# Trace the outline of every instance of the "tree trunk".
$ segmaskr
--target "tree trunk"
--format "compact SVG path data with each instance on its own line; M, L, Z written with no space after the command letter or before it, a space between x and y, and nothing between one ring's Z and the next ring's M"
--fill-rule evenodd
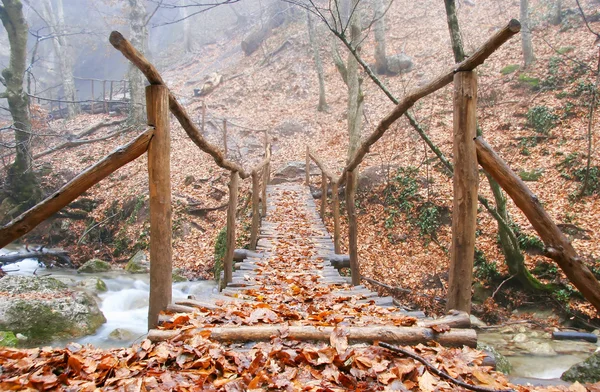
M532 39L531 27L529 19L529 0L520 0L520 20L522 27L521 33L522 37L522 45L524 60L524 64L526 68L528 66L535 60L533 48Z
M562 0L554 0L551 6L549 18L549 22L553 25L560 25L562 21Z
M385 15L386 9L384 0L375 0L375 10L374 17L375 21L374 26L375 50L375 66L377 74L386 74L388 70L386 48L385 25Z
M328 106L326 101L325 90L325 86L323 68L319 51L319 46L317 42L316 33L313 21L311 16L310 11L307 10L307 21L308 25L309 39L313 53L314 57L315 65L317 72L318 79L319 85L319 101L318 105L317 110L321 112L327 110Z
M147 48L148 32L146 24L147 13L143 0L129 0L130 10L129 16L130 32L130 40L132 45L143 55L147 54ZM141 72L136 67L132 65L129 70L130 98L130 105L129 122L133 124L143 123L145 115L144 79Z
M1 96L7 99L15 130L15 145L16 153L14 162L8 170L7 183L7 189L13 199L27 208L35 204L41 196L37 180L32 170L31 137L31 123L28 108L28 97L23 89L24 76L26 65L28 27L22 11L22 3L18 0L2 0L2 6L0 6L0 17L8 35L10 47L10 55L9 66L1 72L7 89Z
M357 60L352 53L349 53L346 67L347 71L348 99L347 109L349 142L348 155L348 160L352 157L356 151L360 143L363 112L363 96L361 87L362 83L362 78L359 73L359 65ZM361 40L361 15L357 8L359 0L352 0L352 8L355 9L350 21L350 25L351 43L358 54L360 55L360 48L359 44Z
M59 69L65 100L70 101L66 103L67 109L67 117L71 118L80 113L80 108L79 104L75 103L77 99L76 94L75 82L73 72L74 65L73 62L73 55L69 49L69 47L64 26L64 9L62 0L57 0L56 10L54 10L52 5L51 0L44 0L43 8L44 12L44 17L49 24L49 29L55 37L52 40L54 49L59 65Z
M455 62L458 63L462 62L465 58L465 56L459 24L456 12L455 0L445 0L445 4L447 19Z
M188 8L189 4L189 0L183 0L181 11L181 16L183 24L182 28L183 30L183 47L185 53L191 53L193 50L193 44L191 24L191 17L189 16L189 12Z

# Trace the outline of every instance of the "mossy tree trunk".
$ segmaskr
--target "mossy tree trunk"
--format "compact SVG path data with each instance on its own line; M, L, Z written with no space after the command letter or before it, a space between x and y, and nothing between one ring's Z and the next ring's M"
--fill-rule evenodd
M147 55L147 50L148 33L147 26L147 12L143 0L129 0L129 7L130 40L131 44L141 53ZM135 66L131 65L129 70L130 98L130 105L129 122L132 124L141 124L146 121L145 116L144 78L141 72Z
M385 18L386 8L384 2L386 0L376 0L374 5L375 9L374 18L375 19L374 26L375 50L375 66L377 74L383 74L387 73L388 69L386 48L385 25Z
M515 276L524 288L536 290L544 289L546 287L534 277L531 274L526 268L524 255L521 250L516 236L513 230L506 224L512 222L506 207L507 200L502 191L498 183L488 176L487 176L494 198L496 205L496 211L503 221L498 221L499 242L511 275ZM460 31L460 27L456 13L455 0L445 0L448 26L449 28L455 62L459 63L466 59ZM482 135L479 126L477 130L478 135Z
M15 147L16 151L15 160L8 172L7 185L7 190L11 197L24 208L34 205L39 199L41 195L35 176L32 170L31 137L31 123L28 108L28 97L23 88L24 77L26 66L28 27L23 13L21 0L3 0L0 9L0 17L8 35L10 46L10 55L9 66L2 71L2 82L6 87L5 91L1 96L7 99L9 108L13 121L13 126L15 134Z
M529 18L529 0L520 0L520 20L522 27L521 31L522 41L522 46L524 62L525 67L529 66L535 60L532 39L531 24Z

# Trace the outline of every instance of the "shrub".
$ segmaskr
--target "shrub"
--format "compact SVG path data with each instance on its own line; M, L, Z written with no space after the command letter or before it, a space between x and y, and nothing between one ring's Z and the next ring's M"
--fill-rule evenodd
M219 281L221 271L223 270L224 258L226 250L227 234L227 230L224 226L219 232L215 243L214 258L214 262L213 273L215 280Z
M535 106L528 111L526 116L527 118L527 125L532 128L539 133L543 134L547 134L550 130L556 126L556 122L558 118L552 109L545 106Z

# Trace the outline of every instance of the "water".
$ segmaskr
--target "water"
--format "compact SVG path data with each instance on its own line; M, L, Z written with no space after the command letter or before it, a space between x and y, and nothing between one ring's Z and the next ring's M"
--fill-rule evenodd
M63 346L71 341L83 344L90 344L102 348L125 347L144 338L147 332L147 321L149 290L149 274L132 274L119 270L94 274L79 274L74 270L58 268L47 269L35 259L25 259L17 263L8 265L2 268L12 275L26 275L51 276L62 281L73 288L81 280L92 278L101 278L107 286L107 292L97 294L97 299L100 309L108 320L94 334L74 340L54 342L52 346ZM216 283L212 281L195 281L193 282L180 282L173 285L173 301L184 299L191 295L201 300L206 299L216 290ZM115 339L108 336L118 328L124 331L119 339Z

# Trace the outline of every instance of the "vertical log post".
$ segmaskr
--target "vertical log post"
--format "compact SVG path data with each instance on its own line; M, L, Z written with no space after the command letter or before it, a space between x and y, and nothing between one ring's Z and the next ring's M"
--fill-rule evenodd
M322 172L321 187L322 195L321 195L320 216L323 221L324 221L327 202L327 177L324 172Z
M478 177L478 166L474 139L476 135L477 83L477 77L474 71L457 72L454 77L454 129L453 150L455 170L454 169L453 186L452 247L447 306L447 310L454 309L471 313L471 292L473 269L477 207Z
M123 80L123 100L127 99L126 98L127 92L127 81L125 80ZM131 96L130 94L130 98L131 100Z
M259 193L260 191L260 187L258 174L254 169L251 174L252 184L252 219L251 228L250 249L255 251L257 241L260 217L259 212L259 201L260 197Z
M203 100L202 105L202 113L201 130L203 136L205 134L206 108L205 102Z
M104 80L103 83L103 94L104 112L107 113L108 113L108 104L106 100L106 80Z
M233 264L233 260L236 236L235 231L236 227L236 214L238 195L238 189L239 175L237 171L232 171L229 184L229 201L227 213L226 236L226 252L224 262L224 278L226 283L230 283L232 280Z
M227 137L227 120L225 119L223 119L223 142L224 150L224 154L226 157L228 152Z
M148 319L148 329L157 327L159 313L171 303L172 293L172 220L170 174L170 133L169 124L170 114L169 109L168 88L162 85L149 85L146 89L148 124L155 127L154 135L149 145L148 152L149 191L150 197L150 289Z
M340 241L340 212L339 189L337 181L332 181L332 203L334 226L334 250L336 254L341 254Z
M52 91L50 91L50 113L52 116L54 109L54 103Z
M91 109L90 114L94 114L94 102L95 98L94 85L94 81L92 78L91 83Z
M360 285L361 277L359 267L357 245L357 220L355 203L356 181L356 176L353 171L347 171L346 190L346 206L348 214L349 238L349 246L350 266L352 278L352 285L356 286Z
M305 173L305 184L308 186L310 186L310 154L308 144L306 147L306 154Z
M267 191L267 186L270 180L270 161L263 167L262 178L262 192L261 203L262 215L263 217L267 216L267 194L266 189Z
M111 81L110 84L109 100L109 104L108 107L110 113L110 107L113 100L113 93L114 85L114 81Z

